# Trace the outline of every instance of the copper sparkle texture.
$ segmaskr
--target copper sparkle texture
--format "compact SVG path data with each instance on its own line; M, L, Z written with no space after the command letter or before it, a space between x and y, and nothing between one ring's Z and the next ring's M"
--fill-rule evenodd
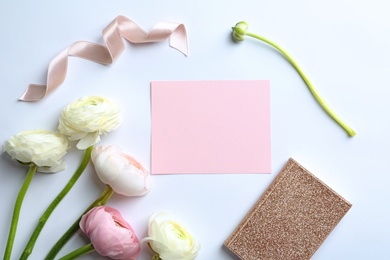
M229 250L240 259L310 259L323 242L348 211L352 205L297 162L290 158L284 167L271 184L224 243Z

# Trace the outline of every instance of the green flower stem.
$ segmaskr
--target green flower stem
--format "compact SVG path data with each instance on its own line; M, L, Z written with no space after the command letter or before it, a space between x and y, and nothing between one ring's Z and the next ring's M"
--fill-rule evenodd
M93 149L93 145L86 150L82 161L80 165L74 174L63 189L52 202L40 218L38 223L33 233L30 238L30 239L23 252L20 260L24 260L28 258L32 252L37 239L40 233L51 214L56 207L67 194L74 185L81 175L85 169L89 162L91 157L91 153Z
M22 186L18 194L14 207L8 238L3 260L9 260L11 256L13 246L17 229L18 222L21 209L24 198L30 184L34 175L35 175L38 166L32 163Z
M155 254L152 258L152 260L162 260L159 255L160 254Z
M53 260L58 253L62 248L69 240L79 229L79 223L81 219L81 217L91 209L97 206L105 205L114 192L112 188L108 185L99 198L94 201L82 214L71 226L62 236L51 249L47 255L45 259L46 260Z
M62 260L70 260L75 259L79 257L92 252L96 250L95 249L92 244L88 244L68 254L61 258L59 259Z
M344 129L348 135L352 137L356 135L355 131L345 123L341 119L326 103L321 97L316 90L313 85L296 62L285 50L275 43L266 38L256 34L252 33L246 31L248 26L246 22L241 22L231 29L233 29L233 36L237 41L241 41L244 39L244 35L257 39L266 43L270 45L276 49L284 55L286 59L290 62L297 71L308 87L310 91L316 100L328 115Z

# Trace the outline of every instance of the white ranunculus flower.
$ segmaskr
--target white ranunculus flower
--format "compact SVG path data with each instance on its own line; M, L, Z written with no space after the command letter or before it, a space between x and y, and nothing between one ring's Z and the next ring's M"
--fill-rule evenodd
M102 182L110 186L116 193L128 196L142 196L149 192L151 185L150 175L149 174L142 165L129 155L125 154L120 147L113 145L108 146L100 146L94 148L91 155L91 159L94 164L95 169L98 176Z
M3 147L4 151L8 153L12 158L24 164L35 163L38 167L37 171L42 172L57 172L66 168L63 159L69 147L67 138L63 135L59 133L46 130L28 130L11 137L10 139L6 141Z
M149 220L148 236L141 241L147 241L154 252L163 260L190 260L195 259L200 249L200 244L182 225L171 219L169 215L162 212L158 212L151 216Z
M101 134L109 132L117 128L120 124L122 120L120 113L120 108L118 104L107 98L96 96L91 96L87 97L84 97L66 106L63 110L60 117L58 129L61 133L69 137L69 140L80 140L77 144L77 148L83 150L99 142Z

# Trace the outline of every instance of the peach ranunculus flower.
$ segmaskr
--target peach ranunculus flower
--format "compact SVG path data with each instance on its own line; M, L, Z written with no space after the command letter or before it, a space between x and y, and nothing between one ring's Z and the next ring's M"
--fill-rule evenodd
M101 134L109 132L116 129L121 124L122 120L120 113L120 108L117 103L107 98L98 96L87 96L79 99L71 103L64 108L59 119L59 123L58 130L64 135L68 136L69 140L79 140L77 144L78 149L83 150L99 142Z
M118 210L107 206L99 206L92 209L83 215L79 223L81 229L91 241L91 243L96 251L101 255L114 259L125 260L130 260L137 259L141 249L139 241L134 231L130 225L122 216Z
M150 175L139 162L129 155L124 153L120 147L115 145L111 145L109 146L102 146L96 147L92 150L91 158L98 176L102 182L110 186L116 193L128 196L141 196L147 194L151 187Z
M148 237L144 238L141 242L148 242L150 247L156 254L153 259L172 260L191 260L196 258L200 249L200 243L188 232L186 228L177 222L171 219L170 215L162 212L158 212L151 216L149 220Z

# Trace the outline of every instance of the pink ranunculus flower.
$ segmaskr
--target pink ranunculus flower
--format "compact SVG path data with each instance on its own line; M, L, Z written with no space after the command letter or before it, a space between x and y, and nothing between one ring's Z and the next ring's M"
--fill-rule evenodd
M100 206L92 209L84 215L82 217L79 224L81 229L89 238L96 251L102 256L106 256L112 259L129 260L137 259L141 249L139 240L131 227L116 209L106 206Z
M120 147L113 145L108 146L103 146L95 147L92 153L91 158L94 164L96 172L101 181L111 187L116 193L128 196L141 196L147 194L151 187L150 175L139 162L129 155L124 153Z

